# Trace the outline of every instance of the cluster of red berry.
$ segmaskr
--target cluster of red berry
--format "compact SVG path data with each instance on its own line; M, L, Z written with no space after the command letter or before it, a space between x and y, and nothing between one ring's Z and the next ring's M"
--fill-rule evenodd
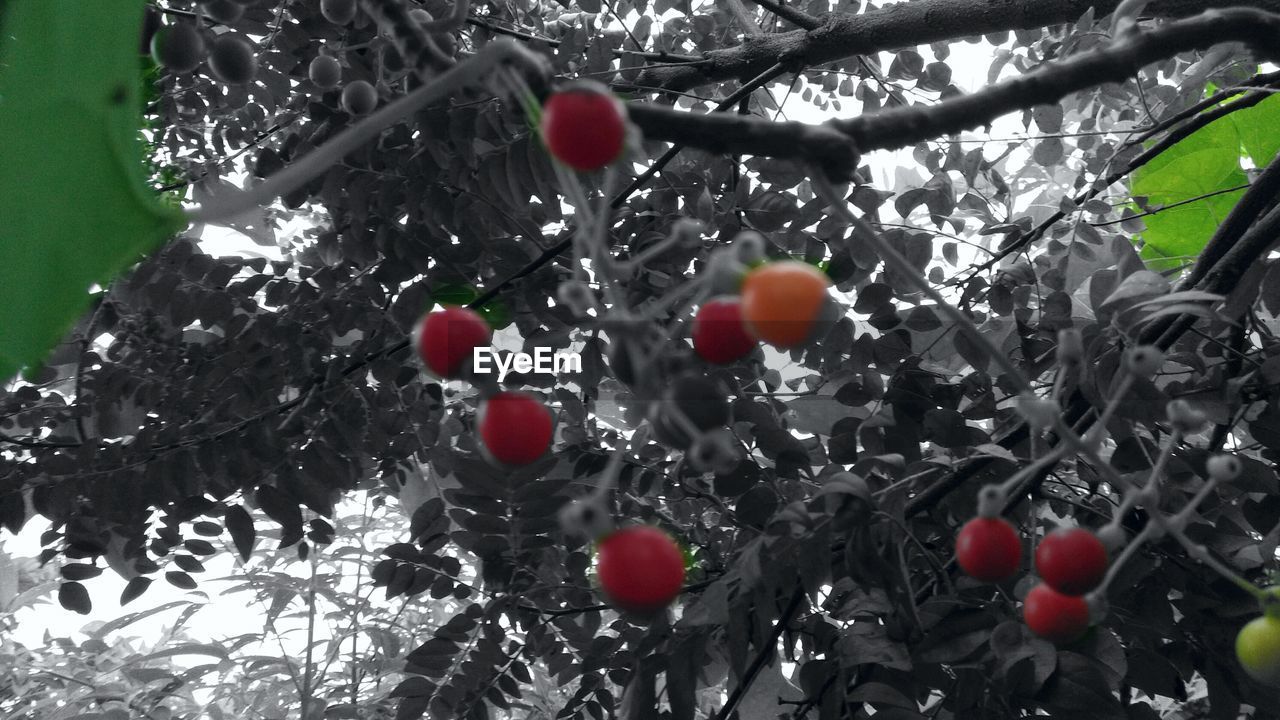
M612 532L599 540L596 549L596 572L602 589L617 608L646 615L664 608L679 594L685 577L685 558L678 544L662 530L647 526L632 526ZM529 393L505 391L490 395L481 402L477 419L477 428L482 450L490 460L504 467L527 465L541 458L550 446L554 432L553 415L545 405ZM492 340L492 329L482 316L466 307L447 307L425 315L415 329L414 344L425 367L433 376L445 379L465 378L475 349L489 345Z
M554 433L554 419L550 410L532 394L514 391L501 391L482 399L477 416L477 427L482 449L491 461L506 467L527 465L541 458L550 446ZM458 379L466 376L475 349L491 344L492 328L475 310L463 307L447 307L424 316L415 329L415 344L424 365L433 376L446 379Z
M1096 534L1084 528L1060 528L1049 533L1036 548L1033 562L1042 582L1031 589L1024 600L1023 616L1028 627L1039 636L1054 642L1070 642L1082 636L1091 624L1088 604L1083 596L1097 587L1105 576L1109 560L1107 549ZM1001 582L1014 576L1021 566L1022 546L1019 535L1010 523L999 517L976 517L963 526L956 539L956 562L968 575L984 582Z

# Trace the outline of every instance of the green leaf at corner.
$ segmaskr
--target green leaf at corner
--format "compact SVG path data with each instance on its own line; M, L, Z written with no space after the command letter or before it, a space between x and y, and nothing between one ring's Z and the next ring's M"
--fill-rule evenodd
M0 262L0 382L7 380L22 366L38 363L88 306L90 285L104 283L187 224L180 210L161 204L146 187L145 165L137 130L141 127L138 41L145 0L6 0L0 20L0 138Z

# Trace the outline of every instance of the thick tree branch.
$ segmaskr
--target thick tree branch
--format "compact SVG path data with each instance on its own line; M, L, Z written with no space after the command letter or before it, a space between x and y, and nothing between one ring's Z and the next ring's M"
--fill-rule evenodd
M635 103L632 118L650 140L668 140L719 151L801 159L822 157L822 164L856 162L856 152L895 149L985 125L1003 115L1038 105L1055 103L1072 93L1107 82L1123 82L1144 66L1180 53L1235 41L1247 43L1265 56L1275 56L1280 50L1280 15L1251 9L1212 10L1192 18L1174 21L1152 31L1132 34L1106 47L1082 54L964 96L953 97L933 105L896 108L817 126L794 123L777 123L757 117L694 115L654 105ZM840 131L852 141L854 147L833 155L834 140L830 130ZM1212 113L1224 114L1262 100L1262 93Z
M1132 34L1103 48L1078 55L1027 74L989 87L970 95L955 97L931 106L900 108L829 123L854 139L861 151L903 148L923 140L957 133L984 125L1005 114L1039 105L1055 103L1073 92L1111 82L1123 82L1144 66L1186 51L1199 50L1227 42L1245 42L1265 56L1275 56L1280 49L1280 15L1251 9L1237 8L1208 11L1193 18L1171 22L1155 30Z
M774 122L727 113L695 114L652 104L632 103L628 107L628 116L643 132L647 140L664 140L714 153L739 155L743 154L792 159L803 162L820 164L835 181L849 181L857 167L860 155L848 136L829 126L794 122Z
M653 67L644 69L635 80L635 88L659 88L682 91L726 80L752 78L776 62L795 62L813 66L866 54L989 33L1037 28L1074 21L1092 6L1100 17L1113 11L1120 0L917 0L888 6L860 15L838 14L825 17L819 27L744 39L742 45L706 53L702 63L678 67ZM1145 13L1157 17L1186 17L1207 9L1244 6L1280 12L1280 0L1152 0Z

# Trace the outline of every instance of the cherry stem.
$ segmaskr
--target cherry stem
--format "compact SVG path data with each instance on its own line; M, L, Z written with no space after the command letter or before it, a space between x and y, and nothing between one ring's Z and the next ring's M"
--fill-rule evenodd
M292 163L252 189L222 192L201 206L185 210L189 223L215 223L230 220L254 209L263 207L305 185L345 156L376 137L385 129L405 119L425 106L445 99L464 87L475 84L496 68L508 63L520 64L532 72L542 72L545 68L538 56L513 41L494 40L465 62L452 67L427 84L390 103L358 123L347 128L330 140Z
M1271 602L1270 594L1238 574L1224 563L1214 558L1205 546L1190 539L1185 533L1184 529L1173 524L1165 523L1167 530L1172 537L1184 546L1190 556L1204 564L1217 573L1250 594L1264 604Z

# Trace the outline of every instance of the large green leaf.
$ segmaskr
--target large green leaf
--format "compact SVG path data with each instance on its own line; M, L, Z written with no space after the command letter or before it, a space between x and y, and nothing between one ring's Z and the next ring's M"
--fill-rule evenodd
M22 366L39 362L86 308L91 284L105 282L186 224L179 210L162 204L146 186L143 157L138 131L141 126L138 45L145 0L6 0L0 22L0 260L0 382L9 379Z
M1270 97L1253 107L1237 111L1200 129L1157 157L1134 173L1131 191L1134 196L1147 196L1151 206L1165 206L1192 201L1145 217L1147 228L1142 235L1145 244L1142 255L1157 269L1177 266L1198 256L1219 225L1239 200L1244 190L1223 192L1244 185L1248 180L1241 166L1241 156L1248 156L1256 166L1268 165L1280 149L1280 135L1273 129L1280 126L1280 98Z
M1280 134L1277 130L1280 126L1280 96L1272 95L1253 107L1238 111L1227 116L1234 122L1245 152L1257 167L1264 167L1270 164L1280 150Z

